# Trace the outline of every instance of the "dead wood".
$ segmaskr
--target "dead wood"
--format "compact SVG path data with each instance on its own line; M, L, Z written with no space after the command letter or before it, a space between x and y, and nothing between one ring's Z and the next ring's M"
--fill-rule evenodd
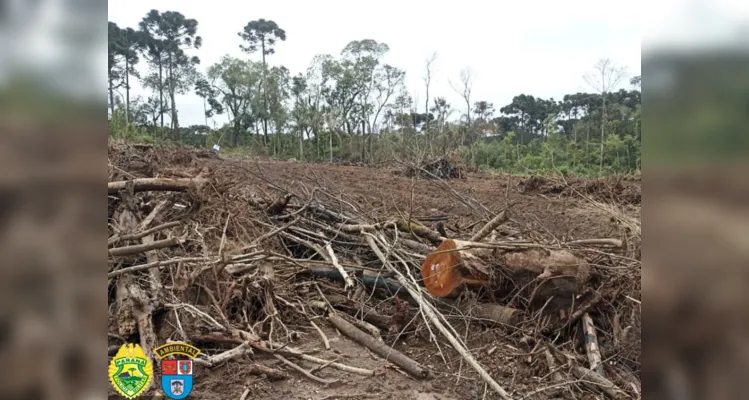
M511 282L514 289L523 288L532 300L543 302L553 296L567 299L581 292L591 276L591 269L586 261L567 250L547 249L536 247L509 250L467 241L447 239L437 249L428 255L422 266L421 270L425 285L431 294L440 297L453 295L456 289L465 284L474 285L482 285L501 290Z
M391 323L391 318L380 314L374 309L365 304L355 303L357 302L340 295L329 295L327 298L331 305L338 310L345 312L355 318L362 318L363 320L372 324L383 330L388 330Z
M327 243L325 247L330 258L331 262L336 269L339 273L345 283L345 289L352 289L355 285L354 281L349 277L349 275L339 263L338 260L330 243Z
M583 239L566 242L565 244L570 246L574 245L589 246L594 246L615 247L620 248L624 246L623 241L619 239L607 238L603 238L599 239Z
M108 273L107 280L123 274L137 272L159 267L168 266L180 263L188 263L208 261L208 258L200 257L194 257L190 258L179 258L161 261L157 260L153 262L122 268Z
M151 294L140 286L139 282L129 276L117 282L116 291L117 306L116 313L116 321L119 335L124 338L138 332L141 347L147 356L153 357L153 350L159 341L154 330L152 315L155 295ZM124 208L119 215L119 232L133 232L138 225L137 218L134 213L135 208L133 183L129 183L121 192L123 199ZM147 251L152 244L139 245ZM140 223L141 228L146 229L147 225ZM153 220L147 218L146 221ZM152 285L151 290L155 290Z
M289 201L293 194L288 193L280 197L269 206L266 210L269 215L276 215L281 213L286 207Z
M389 278L391 275L385 274L367 275L361 270L348 269L346 274L353 276L355 280L359 282L366 287L372 289L381 289L390 294L398 294L405 295L401 285ZM300 272L299 275L310 275L335 281L345 281L338 269L322 268L310 268Z
M555 326L550 326L543 330L547 334L555 330L558 331L575 323L586 313L590 311L600 303L603 298L601 294L597 291L593 290L591 295L584 300L579 305L569 316L566 320L562 321Z
M584 343L590 366L590 370L594 371L602 375L603 371L602 360L597 337L596 328L591 317L587 312L582 317L582 323L584 338L585 338Z
M420 176L429 179L459 179L464 177L462 170L454 165L446 157L441 157L420 163L408 165L403 174L408 177Z
M281 361L288 366L294 369L303 374L303 375L316 382L327 385L337 382L339 380L327 380L316 376L293 363L279 354L273 354L273 356Z
M177 245L181 244L179 238L170 238L143 244L127 246L109 249L108 254L112 257L133 255L146 252L151 250L155 250Z
M227 336L216 333L196 336L193 341L201 343L238 344L247 343L253 348L268 354L281 354L287 357L294 358L322 365L328 364L331 367L343 371L365 376L370 376L374 375L374 371L361 368L353 367L337 362L330 363L330 361L305 354L300 350L288 345L273 345L264 340L252 333L232 328L227 329L231 336Z
M204 361L205 365L209 367L215 367L233 359L249 354L252 354L252 350L250 346L249 342L242 342L240 345L232 349L212 356L208 359Z
M478 304L468 309L468 315L479 320L484 324L491 325L517 326L522 321L525 316L520 310L495 304Z
M182 178L140 178L130 181L117 181L108 183L108 195L117 194L119 190L123 189L128 182L132 182L134 186L134 192L153 191L185 191L191 188L199 187L208 182L206 179Z
M471 237L470 242L479 242L487 236L495 229L501 225L509 220L509 214L508 210L504 210L493 218L483 227L475 234Z
M139 233L134 234L122 235L124 236L114 235L108 239L108 245L114 244L119 241L135 240L139 240L147 236L163 230L178 226L181 224L177 221L172 222L168 222Z
M333 314L328 316L328 320L339 330L348 337L401 368L411 376L421 379L427 378L429 373L427 369L415 361L398 351L385 345L384 343L377 341L372 337L351 324L338 315Z
M278 381L288 379L288 375L282 371L262 365L263 364L253 363L246 371L251 375L262 375L266 377L270 381Z
M396 225L400 231L407 233L412 233L417 236L425 238L435 243L440 243L443 238L439 233L428 228L413 221L407 221L402 219L396 220Z
M585 385L590 387L594 390L599 390L606 394L610 398L616 400L621 400L629 398L624 391L623 391L612 382L596 372L580 366L574 366L572 371L576 377L582 381Z

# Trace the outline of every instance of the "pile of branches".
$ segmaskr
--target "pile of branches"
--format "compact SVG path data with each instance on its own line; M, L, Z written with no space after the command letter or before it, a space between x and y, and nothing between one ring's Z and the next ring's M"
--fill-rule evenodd
M641 176L634 176L621 175L594 179L577 179L560 176L556 177L533 176L522 179L517 183L519 191L526 193L540 193L548 195L571 196L583 195L599 201L627 205L641 205Z
M323 187L309 188L300 183L293 191L267 181L265 186L251 185L235 173L244 167L228 161L209 162L178 149L165 150L174 164L140 168L153 176L127 172L127 160L134 159L147 164L150 150L126 149L127 157L110 149L108 265L111 351L116 351L119 341L137 341L147 354L166 340L186 341L206 349L195 362L211 368L236 357L253 361L247 373L263 375L271 380L284 379L295 372L323 385L335 382L319 371L327 366L350 374L373 376L374 371L307 354L295 347L303 327L312 327L327 349L331 345L319 325L326 323L419 380L438 374L440 366L431 368L387 345L399 337L420 332L438 347L445 341L500 398L507 399L534 393L510 393L493 378L461 337L459 325L475 321L507 330L514 346L533 345L529 354L546 369L537 394L587 391L605 394L614 399L639 395L639 274L638 265L621 265L628 249L621 239L591 239L559 244L497 237L497 228L511 220L507 209L460 237L450 234L464 260L471 260L467 273L480 275L484 283L477 288L461 285L457 292L474 295L437 297L424 287L422 265L448 237L403 215L377 219ZM607 263L618 268L593 268ZM320 366L306 370L301 363Z
M420 163L407 165L403 174L408 177L418 176L427 179L461 179L465 176L462 168L455 165L446 157L440 157L430 160L426 160Z

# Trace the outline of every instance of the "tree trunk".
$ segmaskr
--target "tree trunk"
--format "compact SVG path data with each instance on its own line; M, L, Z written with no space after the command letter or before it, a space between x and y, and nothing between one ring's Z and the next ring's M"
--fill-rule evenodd
M606 107L605 90L602 94L602 108L601 131L601 135L600 156L599 173L599 177L602 176L604 150L605 123L606 125Z
M160 123L162 128L164 128L164 119L163 96L163 67L161 58L161 54L159 54L159 59L158 63L159 69L159 96L160 102L159 106L160 110Z
M173 68L172 55L173 54L169 53L169 71L168 69L169 77L169 86L168 86L170 98L171 110L171 126L175 133L178 128L178 120L176 107L175 96L175 89L174 85Z
M303 161L304 157L304 152L303 148L304 142L304 130L300 128L299 135L299 162Z
M238 140L240 132L240 126L239 120L235 118L232 141L232 146L236 148L238 144Z
M267 94L266 69L267 69L266 60L265 42L264 37L261 42L262 59L263 69L262 77L264 110L263 119L264 145L268 146L268 130L267 117L268 113Z
M577 159L576 161L577 153L577 145L576 147L577 141L577 112L574 113L573 124L574 145L573 148L573 166L577 166Z
M471 111L470 102L469 98L466 98L467 108L467 112L466 117L467 115L467 120L469 127L471 124Z
M360 161L363 162L366 160L366 139L367 135L366 130L366 121L362 120L361 127L362 125L362 134L361 138L362 138L360 145L359 143L360 151Z
M125 114L126 122L129 126L129 120L130 122L129 115L130 110L129 89L130 89L129 82L129 78L130 68L129 61L127 57L125 57L125 90L126 94L125 107Z
M329 157L330 163L333 163L333 133L331 130L330 134L329 143Z
M109 98L110 100L110 108L112 116L112 119L114 119L114 106L113 85L111 74L111 70L108 79Z

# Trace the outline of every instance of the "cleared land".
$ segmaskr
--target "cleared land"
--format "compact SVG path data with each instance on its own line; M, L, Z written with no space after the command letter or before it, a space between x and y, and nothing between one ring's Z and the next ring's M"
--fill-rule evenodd
M381 168L245 159L223 159L210 153L183 149L109 144L109 259L110 351L125 341L141 343L147 350L168 340L190 341L203 350L195 371L194 397L207 399L254 398L321 399L360 398L385 399L463 399L502 398L454 347L422 309L428 303L440 322L491 378L513 398L578 398L601 390L600 376L616 386L602 389L610 396L625 398L638 396L640 385L640 177L610 177L596 181L465 173L462 179L439 180L405 177L402 168ZM462 290L455 298L433 298L424 291L419 268L426 255L440 243L440 228L451 239L468 240L494 216L508 208L510 218L480 241L492 247L498 259L482 259L489 272L490 285ZM502 259L527 253L531 247L543 253L566 251L584 260L586 271L564 285L570 277L513 275ZM397 349L419 369L408 372L344 333L331 314L356 322L370 342ZM501 321L472 313L497 304L518 311L514 319ZM595 351L585 345L584 320L593 324L601 362L597 364ZM347 288L335 264L345 269L355 285ZM228 361L215 357L235 348ZM158 374L150 393L159 394ZM414 376L422 370L430 375L425 380ZM344 372L346 366L362 369ZM583 377L592 368L599 372ZM326 361L311 362L309 356Z

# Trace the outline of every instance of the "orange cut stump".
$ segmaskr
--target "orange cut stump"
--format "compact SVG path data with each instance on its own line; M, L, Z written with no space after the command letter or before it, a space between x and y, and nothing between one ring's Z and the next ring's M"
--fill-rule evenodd
M460 260L459 254L456 250L456 243L449 239L442 242L438 248L429 254L421 267L421 273L425 286L430 293L437 297L444 297L448 296L458 287L464 282L463 277L458 268Z

